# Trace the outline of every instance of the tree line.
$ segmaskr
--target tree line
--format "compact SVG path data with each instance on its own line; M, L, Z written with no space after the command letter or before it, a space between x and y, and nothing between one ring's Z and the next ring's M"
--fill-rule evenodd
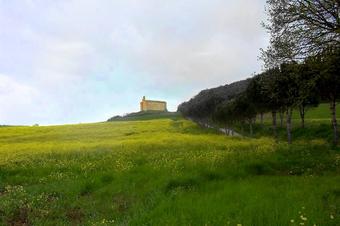
M267 10L268 20L263 25L270 35L270 43L267 49L261 51L261 58L265 66L263 71L253 77L245 90L231 99L222 99L213 95L204 102L193 106L180 105L179 110L186 116L201 118L203 112L205 118L230 128L236 123L247 123L251 134L254 120L258 114L263 124L263 115L270 112L272 116L272 127L274 136L277 136L278 115L282 126L285 117L288 144L292 142L292 115L293 109L297 109L301 119L301 127L305 127L305 113L307 108L316 106L321 102L328 102L330 106L330 112L333 135L333 143L338 144L339 136L336 115L336 104L340 96L340 0L267 0ZM197 113L190 111L190 109L196 109Z
M333 140L335 144L338 142L338 128L336 116L336 104L340 97L340 49L322 53L316 57L311 57L300 63L295 62L283 64L278 67L269 69L253 77L253 78L245 91L237 97L232 100L222 104L213 110L213 121L225 124L226 127L231 127L236 123L248 123L250 128L250 134L256 116L260 115L261 124L263 124L263 114L270 112L272 116L272 121L273 135L277 136L278 115L280 120L281 127L285 118L288 144L292 142L291 132L292 128L292 115L293 109L298 110L301 120L301 127L304 128L305 124L305 113L308 108L318 106L320 102L328 102L330 106L332 126L333 130Z
M206 124L212 123L212 117L216 108L220 105L227 102L232 99L236 98L239 95L246 90L247 87L251 80L252 79L246 79L248 80L243 80L226 85L214 88L204 90L192 98L188 101L183 103L178 106L178 111L188 118L190 118L198 122L203 123L208 123Z

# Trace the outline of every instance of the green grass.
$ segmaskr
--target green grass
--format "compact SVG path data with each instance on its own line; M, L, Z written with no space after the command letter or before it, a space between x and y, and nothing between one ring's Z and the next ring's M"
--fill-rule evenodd
M59 126L33 127L0 127L0 225L162 225L298 225L303 222L307 225L339 225L340 183L340 151L331 147L325 138L301 139L290 146L283 142L276 142L269 136L254 138L240 138L223 136L212 130L201 129L190 121L178 117L170 119L160 119L140 121L127 121Z
M116 116L109 119L108 121L136 121L147 120L162 119L166 118L167 119L171 119L175 120L181 118L180 113L176 112L172 112L154 111L147 111L145 112L137 112L128 114L124 116Z
M315 108L311 108L307 109L305 117L305 128L301 128L301 120L297 109L293 109L292 124L292 132L293 142L302 143L307 142L311 140L319 140L331 144L332 142L333 136L331 124L329 105L324 103ZM254 126L254 134L251 136L249 133L249 126L246 124L241 125L239 124L235 125L236 131L242 134L256 138L272 136L273 135L272 124L272 118L271 114L267 113L264 117L264 126L260 125L259 116ZM277 113L277 124L278 140L282 141L286 141L287 137L286 126L286 116L284 115L282 127L280 125L280 117ZM339 123L340 113L340 107L338 104L337 109L337 117Z
M307 108L306 115L306 119L317 120L328 120L330 121L331 112L330 111L329 104L327 103L323 103L316 107ZM294 119L300 119L299 112L296 110L295 110L292 117ZM338 104L337 107L337 118L340 118L340 107Z

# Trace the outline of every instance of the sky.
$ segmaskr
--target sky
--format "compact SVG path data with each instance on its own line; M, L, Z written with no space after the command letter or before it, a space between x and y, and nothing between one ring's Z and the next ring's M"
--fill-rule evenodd
M260 72L262 64L258 59L260 48L265 48L268 43L268 37L260 22L265 20L265 0L173 0L169 1L153 0L0 0L0 124L13 125L30 125L35 124L48 125L105 121L112 116L139 111L139 103L144 95L148 99L167 100L169 111L175 111L180 103L191 98L201 90L226 84L249 77L256 72Z

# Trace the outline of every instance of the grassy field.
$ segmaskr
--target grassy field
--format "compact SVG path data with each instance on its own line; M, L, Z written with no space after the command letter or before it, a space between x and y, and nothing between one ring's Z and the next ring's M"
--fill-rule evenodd
M153 111L149 112L141 112L131 113L124 116L116 116L109 119L108 121L136 121L147 120L162 119L166 118L167 119L171 119L175 120L181 117L180 113L176 112L165 112Z
M301 120L298 111L296 110L293 111L292 122L292 132L293 142L297 142L304 143L310 140L314 140L319 139L330 144L333 138L330 115L329 104L320 104L317 108L313 108L307 109L305 117L305 129L301 128ZM261 126L259 116L257 122L254 127L254 133L251 137L257 138L264 137L270 137L273 135L272 126L272 118L270 113L264 115L264 126ZM277 125L278 139L281 141L286 141L287 133L286 134L285 114L282 127L280 125L280 118L278 113L277 115ZM249 127L246 125L236 125L236 131L241 133L247 136L250 136L249 131ZM340 104L337 107L337 112L338 124L340 117Z
M314 108L307 108L306 114L306 118L315 121L319 120L324 121L330 121L330 115L331 115L329 107L330 107L329 104L325 103L321 104L318 107ZM300 119L299 113L296 109L293 114L293 119ZM338 104L337 107L337 118L340 118L340 107Z
M299 136L298 141L289 147L284 141L275 142L266 132L255 138L243 138L229 137L219 134L214 131L200 128L191 122L178 117L141 121L124 121L88 124L38 127L0 127L0 225L175 225L303 225L340 225L340 153L338 148L333 148L329 145L327 134L319 137L312 133L321 126L327 127L328 112L320 110L325 113L318 117L325 125L318 121L316 125L312 117L308 116L307 131L312 131L308 137Z

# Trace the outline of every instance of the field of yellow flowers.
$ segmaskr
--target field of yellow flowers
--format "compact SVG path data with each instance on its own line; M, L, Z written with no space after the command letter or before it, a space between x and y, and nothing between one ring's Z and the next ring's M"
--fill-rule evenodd
M331 147L323 139L311 139L288 146L285 142L276 142L268 136L253 138L228 137L211 130L202 129L193 123L181 118L140 121L128 121L56 126L26 127L0 127L0 225L32 225L36 226L57 225L246 225L339 225L340 191L340 159L339 150Z

